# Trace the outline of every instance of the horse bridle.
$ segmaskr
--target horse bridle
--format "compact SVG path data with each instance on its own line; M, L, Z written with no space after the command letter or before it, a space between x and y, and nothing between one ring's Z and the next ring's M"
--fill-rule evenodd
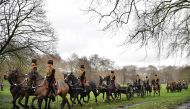
M68 74L67 74L64 80L65 81L69 76L70 75L72 74L70 73Z
M13 81L12 78L8 77L8 81L12 82L9 84L16 86L22 85L27 79L28 78L25 78L22 82L18 84ZM25 77L26 76L18 76L17 78ZM14 79L16 78L15 76ZM11 75L12 77L12 74ZM16 76L17 76L17 75L16 74Z
M68 80L68 77L73 73L69 73L69 75L68 73L64 80L64 82L67 78ZM78 84L77 81L74 85L73 83L72 86L76 86ZM77 78L77 80L78 80L78 79Z

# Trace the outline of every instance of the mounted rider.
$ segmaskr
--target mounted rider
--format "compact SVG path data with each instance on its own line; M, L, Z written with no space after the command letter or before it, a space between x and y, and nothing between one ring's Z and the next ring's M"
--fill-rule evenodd
M79 79L80 77L80 82L82 87L84 90L85 93L86 91L85 85L86 83L86 75L85 77L86 74L84 65L80 65L80 71L79 69L80 75Z
M29 82L30 80L29 86L32 86L30 88L34 91L36 84L36 78L38 74L37 69L37 60L36 59L32 59L32 66L31 64L32 67L31 72L30 72L26 75L28 75Z
M141 80L138 74L136 76L135 82L137 85L141 85Z
M55 101L55 93L56 95L55 90L55 84L56 80L55 79L55 69L53 67L53 60L48 60L48 64L47 62L48 66L48 68L46 78L48 82L48 90L49 88L47 95L48 96L51 92L52 100Z
M116 89L115 85L115 81L116 77L113 70L112 69L110 76L111 84L114 90L115 89Z
M145 84L148 85L149 85L149 79L147 75L145 79Z
M160 89L160 79L156 73L154 79L156 84Z
M139 90L141 87L141 79L140 79L138 74L137 73L136 78L134 82L134 84Z

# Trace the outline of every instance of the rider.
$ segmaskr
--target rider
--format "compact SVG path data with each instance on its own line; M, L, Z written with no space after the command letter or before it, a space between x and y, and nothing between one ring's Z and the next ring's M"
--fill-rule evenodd
M37 68L37 60L36 59L32 59L32 66L31 64L32 68L30 73L28 73L28 74L30 81L31 79L31 84L30 84L32 89L35 89L36 81L36 76L38 75Z
M137 73L135 81L135 85L136 85L139 90L141 86L141 79L140 79L138 74Z
M79 70L80 74L80 80L82 87L84 90L85 93L86 91L85 85L86 83L86 78L85 74L86 74L84 65L81 65L80 68L80 72Z
M116 77L113 70L112 69L110 76L111 82L111 84L115 90L116 87L115 86L115 81Z
M48 95L50 94L48 93L52 93L52 100L55 101L55 91L54 87L55 81L55 69L53 67L53 60L48 60L48 69L46 79L47 77L48 85L48 90L49 88L47 96Z
M146 76L145 81L146 84L149 84L149 80L148 76Z
M141 81L141 78L140 80L138 73L136 76L136 80L135 81L137 85L140 85Z
M159 84L160 80L158 76L157 75L157 74L155 74L155 78L154 78L156 83L158 86L159 88L160 86L160 82Z

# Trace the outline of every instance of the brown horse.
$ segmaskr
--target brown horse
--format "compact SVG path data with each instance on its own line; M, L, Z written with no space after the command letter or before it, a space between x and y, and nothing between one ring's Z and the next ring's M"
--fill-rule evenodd
M156 93L157 94L158 94L159 97L160 95L160 84L157 83L155 79L154 78L151 82L151 85L154 92L154 97Z
M17 69L16 70L10 71L5 74L4 77L5 80L9 80L8 81L11 86L10 87L10 91L13 98L13 102L12 100L13 105L13 109L15 109L19 108L16 104L17 99L20 98L19 100L19 104L24 107L27 108L30 106L27 106L28 102L29 95L30 95L29 91L29 87L27 86L27 82L26 75L22 73ZM26 97L25 100L25 105L22 104L21 101L24 97Z
M48 87L48 83L46 79L47 78L42 77L41 75L37 75L35 85L35 94L34 92L35 97L32 99L32 103L31 106L34 107L34 101L37 99L42 99L40 100L44 99L46 100L45 107L46 109L47 105L47 101L49 97L48 105L48 109L50 108L51 98L52 97L50 92L48 95L49 90ZM62 99L61 108L65 108L64 107L67 102L69 109L71 108L68 100L67 97L66 98L68 91L69 93L69 88L68 84L67 84L63 81L58 81L57 84L57 88L56 95L59 95ZM41 107L42 102L38 103L40 104L39 107Z

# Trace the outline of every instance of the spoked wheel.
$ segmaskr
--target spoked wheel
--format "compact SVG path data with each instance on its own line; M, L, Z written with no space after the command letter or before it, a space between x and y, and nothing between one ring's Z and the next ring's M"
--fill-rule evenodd
M127 90L127 95L126 93L127 97L127 100L131 100L133 96L133 92L132 87L128 87Z

